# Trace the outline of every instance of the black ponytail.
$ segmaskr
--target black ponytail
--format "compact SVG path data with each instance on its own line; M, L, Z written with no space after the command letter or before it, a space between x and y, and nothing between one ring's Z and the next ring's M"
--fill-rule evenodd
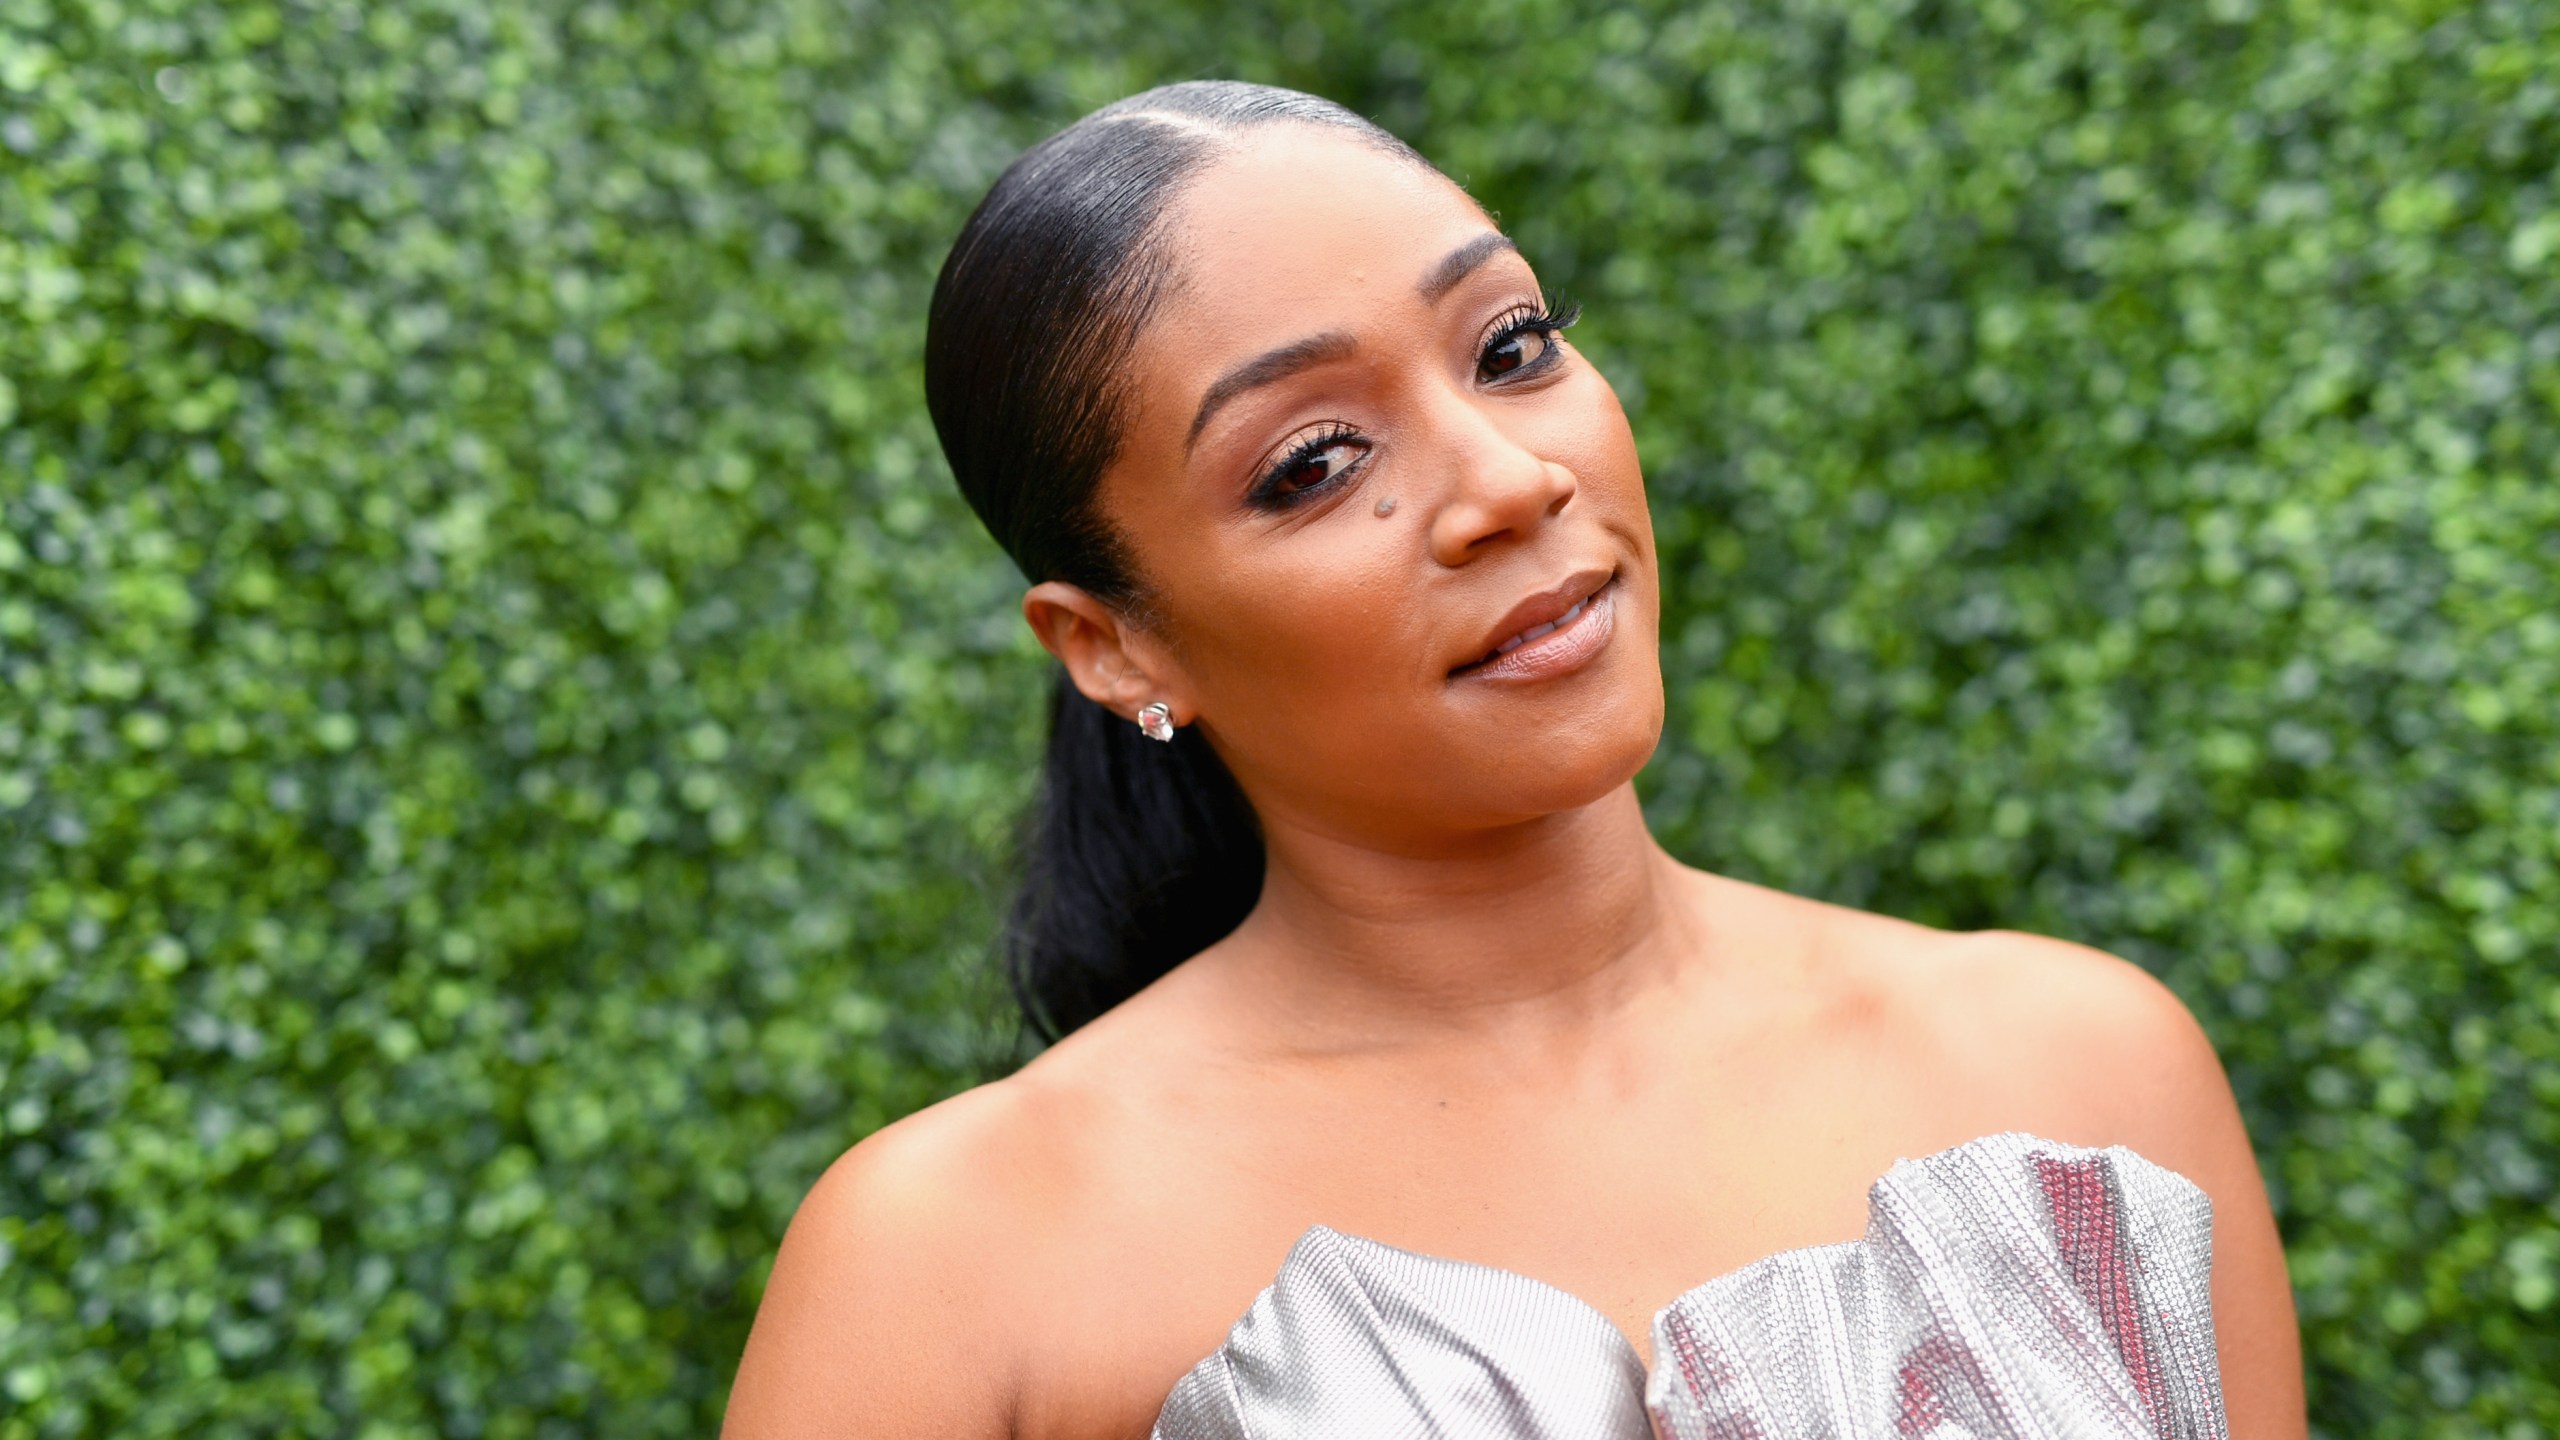
M1264 857L1255 817L1227 769L1195 727L1179 729L1170 745L1149 740L1131 723L1084 697L1061 671L1050 702L1050 739L1007 938L1009 978L1028 1024L1053 1038L1087 1022L1234 929L1259 896Z
M927 403L961 492L1028 579L1066 581L1133 615L1144 612L1145 583L1095 505L1095 486L1115 455L1125 408L1121 364L1158 301L1167 267L1156 253L1156 227L1180 186L1239 129L1283 121L1333 126L1422 164L1401 142L1339 105L1297 92L1234 82L1187 82L1148 91L1095 112L1029 150L1003 173L962 230L937 277L924 359ZM1182 729L1170 745L1146 740L1135 725L1084 698L1061 672L1050 707L1050 739L1003 952L1009 980L1028 1027L1051 1040L1078 1028L1234 929L1259 896L1264 856L1257 822L1230 773L1195 727Z

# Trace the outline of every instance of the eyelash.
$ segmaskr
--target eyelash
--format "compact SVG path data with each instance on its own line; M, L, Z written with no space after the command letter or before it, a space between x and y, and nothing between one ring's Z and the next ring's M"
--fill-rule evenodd
M1366 462L1370 444L1352 425L1332 421L1295 446L1263 472L1248 498L1253 504L1267 508L1288 508L1329 492ZM1582 307L1576 302L1520 307L1498 319L1478 349L1479 374L1484 356L1522 335L1536 334L1549 339L1578 321ZM1293 470L1348 442L1357 442L1361 455L1314 486L1294 491L1281 491L1281 481ZM1524 376L1545 372L1561 359L1561 352L1551 344L1521 368L1484 380L1490 384L1509 384Z
M1330 422L1291 449L1261 475L1249 498L1253 504L1269 508L1288 508L1333 489L1342 478L1364 465L1370 444L1353 426L1340 422ZM1298 467L1322 456L1324 451L1354 441L1361 448L1361 456L1326 478L1321 484L1296 491L1281 491L1281 480Z
M1564 302L1560 296L1558 302L1518 308L1499 319L1478 349L1480 367L1483 357L1504 344L1525 334L1537 334L1552 341L1555 334L1573 325L1580 317L1582 307L1578 303ZM1561 359L1561 352L1551 344L1535 359L1500 378L1505 383L1520 376L1542 372Z

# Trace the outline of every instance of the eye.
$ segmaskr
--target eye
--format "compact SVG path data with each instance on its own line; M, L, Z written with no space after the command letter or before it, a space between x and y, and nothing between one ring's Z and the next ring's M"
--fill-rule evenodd
M1287 466L1275 479L1274 488L1284 493L1295 493L1314 489L1345 470L1365 451L1365 446L1351 441L1338 441L1308 453L1292 457Z
M1252 499L1259 505L1286 505L1328 490L1359 465L1370 449L1370 442L1344 426L1329 426L1288 451L1264 475L1254 488Z
M1555 335L1579 318L1579 305L1570 305L1559 308L1521 308L1505 315L1494 327L1478 356L1477 377L1480 383L1541 371L1562 357Z
M1519 330L1501 338L1485 351L1479 362L1479 373L1482 378L1490 379L1533 365L1554 343L1552 335L1535 330Z

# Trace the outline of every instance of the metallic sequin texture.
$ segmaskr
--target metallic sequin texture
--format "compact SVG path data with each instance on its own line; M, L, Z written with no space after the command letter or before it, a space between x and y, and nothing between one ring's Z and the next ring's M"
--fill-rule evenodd
M2210 1204L2200 1188L2125 1148L2087 1149L2008 1132L1900 1163L1870 1189L1869 1225L1859 1241L1781 1252L1686 1292L1655 1316L1651 1376L1614 1325L1578 1297L1512 1272L1412 1253L1318 1227L1309 1230L1221 1348L1177 1384L1156 1421L1154 1440L1303 1440L1345 1436L1512 1440L1955 1440L2227 1440L2210 1307Z

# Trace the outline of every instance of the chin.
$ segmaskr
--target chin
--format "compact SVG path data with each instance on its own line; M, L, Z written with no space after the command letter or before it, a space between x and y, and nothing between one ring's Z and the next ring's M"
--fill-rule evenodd
M1659 745L1666 712L1658 666L1646 665L1636 674L1594 696L1558 696L1561 712L1552 724L1503 727L1500 733L1480 739L1473 752L1494 761L1484 773L1476 802L1494 814L1523 819L1575 810L1600 801L1628 783L1649 762Z

